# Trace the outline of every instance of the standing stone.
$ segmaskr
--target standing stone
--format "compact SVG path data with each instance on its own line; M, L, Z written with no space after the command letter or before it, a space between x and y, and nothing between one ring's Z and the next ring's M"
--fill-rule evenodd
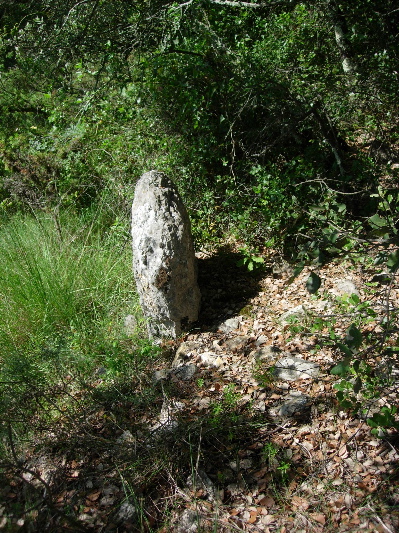
M142 176L136 185L132 211L133 270L143 312L147 320L149 336L156 341L166 337L176 338L181 332L183 323L197 321L200 303L200 293L197 281L197 270L189 218L183 203L174 184L165 174L155 171L150 171Z

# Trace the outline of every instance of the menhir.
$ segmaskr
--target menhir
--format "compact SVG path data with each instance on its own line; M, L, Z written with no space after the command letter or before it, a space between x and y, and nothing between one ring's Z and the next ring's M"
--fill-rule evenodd
M136 185L132 211L133 270L143 312L147 320L149 336L157 342L166 337L176 338L182 332L182 324L197 321L201 297L197 281L197 270L189 218L184 205L174 184L165 174L155 171L150 171L142 176Z

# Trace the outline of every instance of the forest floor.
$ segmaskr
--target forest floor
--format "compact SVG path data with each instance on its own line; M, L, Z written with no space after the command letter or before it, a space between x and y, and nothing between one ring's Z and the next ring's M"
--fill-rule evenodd
M236 266L238 254L228 249L212 255L202 254L199 260L199 281L204 302L197 327L177 342L165 343L160 357L148 365L147 374L131 384L121 381L119 397L108 397L100 372L91 385L98 402L86 406L82 392L74 392L80 406L71 422L59 420L57 432L28 450L22 463L11 465L0 490L0 529L7 531L83 531L234 532L392 532L399 531L399 437L392 429L381 438L372 434L365 415L353 415L339 406L333 386L341 379L329 372L342 358L331 339L331 329L342 338L365 302L376 313L362 323L362 334L382 332L380 321L388 303L391 309L399 307L399 284L372 282L379 269L365 262L334 260L316 270L323 283L315 296L305 288L310 271L307 267L293 280L291 267L271 256L265 258L263 271L252 273ZM279 359L291 357L315 364L316 374L299 373L287 380L275 374ZM371 413L385 404L398 404L398 380L396 376L377 398L362 399ZM376 376L386 370L384 356L375 348L376 356L371 358ZM358 305L348 303L347 287L355 288L359 299ZM297 312L292 319L281 317L296 307ZM398 343L396 338L384 339L385 344ZM399 367L391 356L391 366Z

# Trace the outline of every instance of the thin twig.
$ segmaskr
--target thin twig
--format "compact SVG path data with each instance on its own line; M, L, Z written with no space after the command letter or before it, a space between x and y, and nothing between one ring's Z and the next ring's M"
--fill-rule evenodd
M394 531L387 526L377 514L375 510L370 506L369 505L365 508L367 508L374 514L373 518L378 521L383 528L388 532L386 533L394 533Z

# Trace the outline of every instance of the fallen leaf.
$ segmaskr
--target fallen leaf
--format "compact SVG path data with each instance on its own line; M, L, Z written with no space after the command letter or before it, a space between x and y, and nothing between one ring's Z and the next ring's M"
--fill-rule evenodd
M269 496L264 496L258 503L259 505L264 507L269 508L273 507L275 504L275 502L273 498Z
M301 497L297 496L293 496L291 502L294 507L305 510L309 508L309 504L307 500Z
M101 493L101 491L97 491L92 493L85 497L90 501L93 502L97 501Z
M247 521L248 523L253 524L257 519L258 518L257 515L251 515Z
M321 513L310 513L310 515L313 519L314 520L322 525L325 525L326 521L325 515L324 515Z

